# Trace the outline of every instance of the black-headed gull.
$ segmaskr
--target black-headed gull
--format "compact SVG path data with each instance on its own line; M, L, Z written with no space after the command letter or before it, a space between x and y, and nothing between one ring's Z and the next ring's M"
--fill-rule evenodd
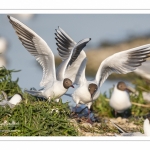
M80 104L86 104L90 110L90 108L92 104L92 102L98 98L100 94L100 88L101 86L111 73L125 74L133 71L144 62L145 62L147 57L150 57L150 56L147 55L150 54L150 44L146 44L148 45L145 45L134 48L120 52L116 53L111 56L108 57L104 60L103 60L98 69L94 80L92 81L87 81L85 76L86 60L86 56L84 50L79 56L77 61L77 58L74 62L74 65L79 64L77 65L81 67L79 69L78 67L77 77L79 77L78 79L79 87L73 92L72 96L73 100L77 103L76 104L82 103ZM76 42L66 33L60 28L58 28L60 29L55 31L58 33L56 33L58 45L58 50L59 54L63 60L67 59L70 50ZM74 76L75 71L71 72L70 73L68 69L68 72L66 71L67 76ZM71 66L70 65L70 70L72 69L73 71L74 67Z
M65 61L63 61L61 66L59 69L58 77L56 80L55 65L54 56L51 50L45 41L38 35L32 30L28 27L16 19L10 16L7 16L9 20L16 32L20 41L21 41L23 45L36 59L39 62L43 69L43 75L41 83L40 81L40 86L45 88L38 91L32 90L24 90L27 92L32 95L40 97L43 97L50 100L50 99L54 99L58 100L68 89L69 87L73 87L72 82L69 78L65 78L64 74L67 67L71 64L72 60L73 59L79 55L82 48L83 47L89 42L90 38L84 39L78 42L72 49L68 57Z
M109 104L115 111L115 115L116 117L117 113L122 113L126 110L130 108L132 104L131 103L129 95L128 91L129 93L129 91L134 92L131 88L127 86L124 82L120 81L121 82L118 82L115 86L109 102Z
M10 98L8 98L7 94L3 91L1 91L3 95L4 98L5 99L0 102L0 106L6 106L7 105L11 108L12 108L16 105L20 103L22 100L23 99L21 94L18 93L13 96Z
M121 135L114 134L117 136L150 136L150 118L149 117L145 119L143 125L144 134L143 134L140 132L128 132L123 129L118 125L115 123L111 121L112 124L119 130L120 134Z

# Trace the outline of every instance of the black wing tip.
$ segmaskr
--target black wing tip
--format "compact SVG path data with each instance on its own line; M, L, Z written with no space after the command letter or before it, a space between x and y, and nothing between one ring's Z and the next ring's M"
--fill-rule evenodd
M7 15L8 19L11 20L10 17L10 15Z
M57 33L54 33L56 37L58 37Z

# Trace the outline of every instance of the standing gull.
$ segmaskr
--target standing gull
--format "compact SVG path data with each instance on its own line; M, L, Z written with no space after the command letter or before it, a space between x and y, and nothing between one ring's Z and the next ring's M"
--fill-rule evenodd
M130 108L132 104L131 103L130 99L129 94L128 92L132 92L134 91L123 82L121 81L119 82L115 85L115 86L109 102L109 104L115 111L115 116L117 116L117 113L122 113L126 110Z
M86 104L89 110L91 108L92 102L98 98L100 94L100 88L109 75L113 73L124 74L131 72L132 72L139 66L144 62L145 62L147 57L150 57L148 54L150 54L150 44L146 44L148 45L145 45L134 48L120 52L113 54L114 55L108 57L104 60L103 60L98 69L94 80L90 81L86 80L85 74L86 62L86 58L83 54L82 56L79 55L81 61L79 70L77 71L79 72L78 79L79 86L74 92L72 95L73 100L78 104L80 103L82 104ZM58 48L59 55L60 55L62 59L67 59L68 55L68 51L69 52L71 48L75 43L60 27L59 30L55 30L57 31L56 36L57 36ZM73 76L74 71L73 73L68 73L67 75L69 76ZM66 41L68 44L68 46L65 45ZM73 62L76 63L77 59ZM85 52L83 50L81 54Z
M23 98L21 94L17 93L13 96L9 98L8 98L7 94L3 91L1 91L3 95L4 98L5 99L0 102L0 106L4 106L3 107L7 105L11 108L13 108L13 107L21 102Z
M41 97L43 97L50 100L50 99L54 99L58 100L68 89L69 87L73 87L72 82L69 78L65 78L64 74L66 69L70 64L73 58L77 57L84 46L88 43L90 39L89 38L79 41L72 49L68 57L64 62L63 60L61 67L58 69L60 70L58 76L57 80L56 78L55 67L54 56L51 50L43 39L32 30L28 27L16 19L10 16L8 16L8 18L13 27L14 28L19 39L22 43L25 48L33 55L43 68L43 75L41 83L40 81L40 86L45 88L38 91L32 90L25 90L25 91L34 96Z

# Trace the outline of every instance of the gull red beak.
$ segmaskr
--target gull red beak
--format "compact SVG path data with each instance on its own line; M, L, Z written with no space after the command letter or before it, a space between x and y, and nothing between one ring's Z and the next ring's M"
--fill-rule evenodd
M75 86L71 85L72 88L75 88L73 87Z

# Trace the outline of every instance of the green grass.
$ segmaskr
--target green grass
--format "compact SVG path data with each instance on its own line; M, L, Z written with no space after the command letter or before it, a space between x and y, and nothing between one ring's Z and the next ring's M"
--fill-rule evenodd
M136 90L139 94L138 95L134 94L129 97L131 97L131 101L134 102L146 105L149 103L143 99L142 92L150 92L150 86L149 81L146 80L139 77L140 78L136 78L133 82L133 84L137 85L136 86ZM136 106L137 105L132 105L132 110L131 108L132 114L132 115L136 116L140 116L150 113L150 106L149 108Z
M12 109L8 107L4 108L0 106L0 119L1 117L0 124L0 135L5 135L28 136L63 136L61 135L68 136L73 136L78 135L77 131L75 129L71 124L68 119L70 112L69 108L67 103L62 103L62 100L58 103L53 101L50 102L46 101L33 101L35 102L28 100L27 103L24 99L20 104L16 106ZM11 124L11 125L7 125L5 126L3 125L5 120L7 120L7 122ZM17 125L12 125L13 121L15 121ZM6 130L6 132L2 131Z
M19 78L12 82L12 73L19 72L14 70L8 70L4 68L0 68L0 92L3 91L9 96L13 96L14 94L18 93L22 94L23 98L20 104L15 106L13 109L8 106L4 107L0 107L0 136L77 136L81 134L77 130L75 126L70 122L70 110L67 102L63 104L61 99L58 103L52 100L50 102L38 99L26 93L22 92L22 89L19 87L18 82ZM106 96L106 93L100 95L98 99L93 103L92 108L95 114L99 116L102 120L108 118L113 118L112 109L109 105L108 99L110 98ZM132 102L134 102L147 105L147 103L142 96L142 91L150 91L149 81L144 80L138 77L132 82L137 86L135 87L139 94L137 95L133 93L130 97ZM105 122L106 121L101 121L100 126L96 126L91 129L83 129L89 132L94 132L94 130L101 134L105 135L106 132L116 133L117 130L113 128L109 128ZM150 112L150 108L145 108L134 105L132 105L131 112L132 116L141 116L146 114ZM143 132L142 128L143 120L137 120L133 117L129 118L129 122L135 121L133 122L140 126L140 130ZM109 95L111 95L113 88L112 88ZM79 125L80 128L80 122Z
M62 99L58 103L52 100L51 101L51 102L46 101L42 101L28 94L21 91L21 89L18 85L18 78L16 81L12 81L11 76L12 73L17 71L11 70L6 70L5 68L1 68L0 73L0 90L2 90L8 94L8 96L12 96L17 93L21 93L23 95L23 99L21 103L13 108L12 109L8 106L4 107L0 107L0 136L74 136L78 135L78 133L75 128L70 122L69 119L70 113L71 113L69 108L68 103L62 103Z
M106 100L108 99L105 93L102 95L102 93L96 101L95 100L92 106L92 110L96 113L99 114L100 117L113 117L112 112L112 110L110 106L109 107L109 102Z
M19 79L18 78L14 81L12 81L12 73L20 71L21 70L7 70L6 68L2 67L0 69L0 91L5 91L5 92L8 96L12 96L13 94L18 93L22 94L21 88L19 87L18 82Z

